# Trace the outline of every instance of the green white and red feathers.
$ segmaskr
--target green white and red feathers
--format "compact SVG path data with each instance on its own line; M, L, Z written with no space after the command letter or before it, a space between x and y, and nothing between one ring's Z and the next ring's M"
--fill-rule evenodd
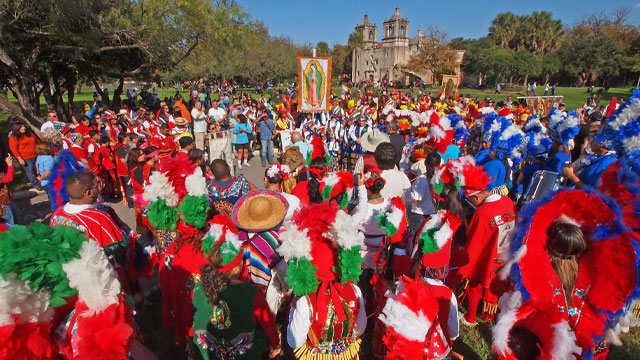
M425 267L433 268L437 268L449 265L451 244L453 236L461 224L461 219L457 216L452 215L448 210L441 210L436 213L431 215L423 224L418 233L418 240L422 250L423 256L421 262Z
M104 359L121 359L127 357L133 333L131 310L124 301L115 271L99 245L74 228L63 226L48 227L39 223L33 223L28 227L18 226L0 235L0 357L5 359L56 358L59 354L71 358ZM76 316L70 316L55 329L52 323L54 316L65 318L73 310ZM75 329L70 336L63 339L54 338L53 333L66 333L71 328Z
M403 277L399 281L395 295L389 297L379 317L380 321L386 326L385 333L383 340L387 348L386 359L401 360L420 360L424 358L425 341L438 312L438 304L430 289L429 285L422 281Z
M209 229L202 241L202 249L206 257L214 246L220 246L223 267L217 270L223 272L229 271L237 266L242 257L241 251L242 247L242 243L238 236L238 230L231 218L223 214L219 214L209 221Z
M200 168L187 159L178 157L174 158L166 158L159 163L156 171L152 172L149 178L150 184L146 185L143 195L143 199L149 202L146 206L148 212L147 216L151 225L157 229L168 230L176 229L184 235L190 235L196 232L192 228L202 228L205 224L210 207L205 177Z

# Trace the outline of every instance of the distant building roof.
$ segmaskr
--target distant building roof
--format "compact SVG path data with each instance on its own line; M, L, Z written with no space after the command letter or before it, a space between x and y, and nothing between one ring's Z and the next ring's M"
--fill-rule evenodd
M361 27L378 27L370 21L368 15L366 14L365 13L363 21L357 26L358 28Z
M395 11L391 18L387 21L406 21L406 20L400 13L399 8L395 8Z

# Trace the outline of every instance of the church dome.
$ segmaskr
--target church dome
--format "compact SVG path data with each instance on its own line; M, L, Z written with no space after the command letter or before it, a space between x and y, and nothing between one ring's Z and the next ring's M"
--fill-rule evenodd
M391 18L390 17L389 21L407 21L400 13L399 8L395 8L395 11Z

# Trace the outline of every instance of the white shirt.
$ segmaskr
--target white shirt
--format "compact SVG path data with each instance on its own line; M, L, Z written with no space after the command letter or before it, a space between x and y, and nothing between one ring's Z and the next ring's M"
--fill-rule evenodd
M387 211L391 205L391 202L385 199L379 204L368 203L366 186L358 186L358 203L353 211L352 218L352 224L360 231L366 235L364 242L365 245L361 252L364 259L362 266L363 269L375 269L375 257L382 249L382 240L385 233L379 226L376 216Z
M220 122L224 119L226 115L226 111L222 108L218 107L218 109L214 109L213 107L208 110L208 114L209 118L215 119L216 122Z
M193 129L194 133L203 133L207 131L207 117L204 110L198 110L194 107L191 112L191 115L193 123Z
M429 186L428 181L424 175L422 175L415 179L412 185L410 194L413 201L411 203L411 212L418 214L425 215L430 215L434 210L433 198L431 194L431 189Z
M390 199L394 197L400 197L404 201L407 197L411 184L406 174L396 169L391 169L389 170L382 170L381 176L385 179L386 183L384 187L380 192L381 196L386 199Z
M45 122L41 125L41 128L40 130L43 134L45 130L49 128L54 128L54 125L52 121L50 120L49 120Z

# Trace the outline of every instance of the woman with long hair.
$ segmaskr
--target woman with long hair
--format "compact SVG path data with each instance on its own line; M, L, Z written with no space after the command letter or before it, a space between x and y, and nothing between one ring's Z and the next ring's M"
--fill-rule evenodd
M35 134L24 124L18 121L16 121L12 124L8 142L10 149L13 155L18 161L22 167L30 186L35 188L40 187L40 183L36 178L36 160L37 156L36 151L36 144L39 142Z
M250 142L249 135L252 134L252 128L250 123L245 115L240 113L236 118L238 122L233 128L233 132L236 136L236 146L238 162L238 169L242 169L242 165L250 167L248 160L249 153L250 149Z
M281 351L280 341L275 319L268 307L266 299L255 284L245 282L243 278L244 264L242 257L241 244L236 233L228 229L217 237L215 243L203 242L203 251L208 257L209 263L201 267L201 276L194 278L192 297L193 313L193 342L197 348L196 355L202 359L257 359L268 350L270 359L276 357Z
M142 215L144 208L144 203L142 197L144 190L145 181L144 178L144 168L146 160L145 154L142 149L137 147L130 150L127 156L126 162L128 171L128 175L130 180L133 191L134 206L137 232L138 231L146 232Z

